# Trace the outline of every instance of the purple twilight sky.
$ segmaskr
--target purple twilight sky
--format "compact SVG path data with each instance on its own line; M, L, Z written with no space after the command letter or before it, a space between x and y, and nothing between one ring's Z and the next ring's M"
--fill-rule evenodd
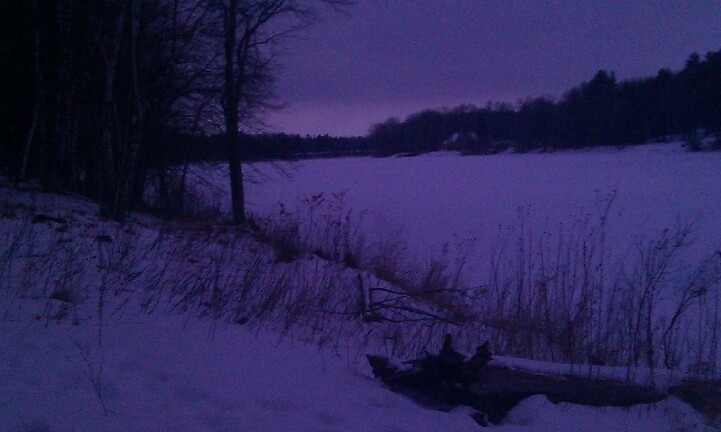
M614 70L620 79L653 75L661 68L680 69L691 52L704 53L721 49L721 0L651 0L627 1L549 0L545 1L459 0L358 0L346 15L328 14L324 20L295 40L288 41L280 60L283 66L278 75L277 93L287 108L266 118L274 131L305 134L364 135L372 124L393 116L403 117L422 109L471 103L482 106L489 100L511 102L523 97L560 94L571 87L591 78L598 69Z

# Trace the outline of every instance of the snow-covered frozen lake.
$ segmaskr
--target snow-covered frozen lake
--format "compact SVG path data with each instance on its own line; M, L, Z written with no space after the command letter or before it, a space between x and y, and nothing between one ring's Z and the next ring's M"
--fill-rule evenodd
M526 229L555 232L587 217L597 219L603 206L603 199L615 191L616 196L608 222L608 245L619 254L632 253L634 242L642 238L654 237L667 228L690 222L694 224L694 247L700 254L717 250L721 241L721 153L690 153L679 144L653 144L622 149L608 148L540 154L503 154L487 156L460 156L454 153L434 153L416 157L320 159L283 165L290 176L284 176L266 164L256 164L250 174L261 181L247 186L249 209L259 213L269 213L279 201L294 210L303 199L322 193L327 197L344 191L344 208L365 212L366 231L373 235L386 235L400 230L409 246L423 255L436 255L444 244L475 238L482 247L498 243L504 229L520 225L519 215L523 214Z

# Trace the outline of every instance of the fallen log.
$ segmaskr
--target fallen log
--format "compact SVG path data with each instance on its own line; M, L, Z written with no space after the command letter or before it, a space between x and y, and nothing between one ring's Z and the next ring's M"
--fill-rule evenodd
M489 421L499 423L511 409L524 399L533 395L544 395L553 403L565 402L590 406L628 407L639 404L650 404L666 399L666 395L653 389L624 382L568 375L549 375L520 370L500 365L489 365L479 374L479 379L469 387L469 391L476 401L472 406L488 416Z
M427 354L422 358L397 364L382 356L367 356L374 374L393 390L410 396L422 403L440 409L449 409L463 404L477 409L480 415L474 418L481 424L486 425L488 421L498 424L520 401L533 395L545 395L552 403L567 402L581 405L627 407L634 405L653 403L665 399L666 395L653 389L623 382L566 375L554 375L531 372L491 363L492 358L487 342L479 347L474 355L468 359L452 348L451 339L448 334L438 355Z

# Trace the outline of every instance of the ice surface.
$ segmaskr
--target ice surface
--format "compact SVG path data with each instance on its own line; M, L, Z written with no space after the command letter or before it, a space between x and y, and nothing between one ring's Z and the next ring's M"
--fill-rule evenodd
M323 192L327 197L343 191L345 208L366 212L366 231L369 235L383 236L401 230L404 239L421 258L439 254L444 244L451 244L471 238L476 239L481 246L476 266L483 269L488 260L489 248L501 242L509 227L518 228L521 213L527 230L557 232L589 217L593 220L598 216L604 198L615 190L616 197L608 223L608 242L617 256L632 254L637 240L656 236L665 229L689 222L695 224L693 254L707 254L721 247L721 235L717 222L721 217L721 154L688 152L679 143L636 146L622 149L606 148L551 153L513 154L462 157L455 153L441 152L409 158L364 158L324 159L297 162L287 166L291 178L276 173L267 165L260 164L250 170L264 173L263 181L248 186L248 201L250 210L261 213L273 213L275 203L282 202L292 211L301 200ZM216 173L216 184L227 189L222 174Z

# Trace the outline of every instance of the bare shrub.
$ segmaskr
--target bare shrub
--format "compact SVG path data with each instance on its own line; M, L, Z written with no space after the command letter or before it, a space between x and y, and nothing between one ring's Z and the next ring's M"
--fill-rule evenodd
M282 262L289 263L298 258L306 247L302 243L299 221L282 205L279 205L279 210L277 219L250 217L249 224L257 239L271 245L275 248L277 261Z
M694 364L715 365L718 357L718 286L721 279L721 257L718 252L694 265L683 264L688 248L692 225L682 225L665 230L656 237L636 242L631 255L608 262L605 240L606 223L614 196L610 195L594 220L589 215L557 233L542 232L539 236L525 227L522 215L518 227L507 236L515 239L509 248L508 240L492 255L486 296L479 312L479 322L489 329L495 352L536 359L583 365L611 365L632 368L643 367L651 371L661 366L669 369L686 368Z
M220 202L216 197L222 195L222 191L215 185L197 173L197 169L186 165L154 171L147 181L146 191L143 195L143 205L157 215L167 219L176 219L190 221L222 221L224 217Z

